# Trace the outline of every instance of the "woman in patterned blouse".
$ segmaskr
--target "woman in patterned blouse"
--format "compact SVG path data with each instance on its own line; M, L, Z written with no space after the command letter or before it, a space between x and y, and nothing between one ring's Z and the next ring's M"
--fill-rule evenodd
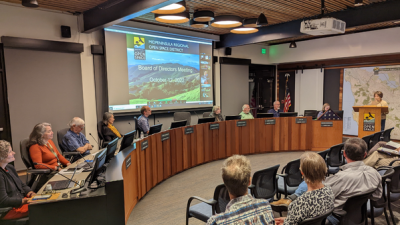
M334 208L334 195L330 186L325 186L322 182L325 178L327 172L327 168L324 159L319 154L312 152L305 152L300 158L300 169L308 188L307 192L300 196L289 205L287 217L275 218L276 225L282 225L280 224L289 225L298 224L304 220L309 218L313 218L326 213Z

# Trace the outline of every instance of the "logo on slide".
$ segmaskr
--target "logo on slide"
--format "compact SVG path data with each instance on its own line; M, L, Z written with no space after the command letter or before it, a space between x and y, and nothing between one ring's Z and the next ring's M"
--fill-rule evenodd
M134 36L134 56L135 60L146 60L145 43L145 38L143 37L138 36Z

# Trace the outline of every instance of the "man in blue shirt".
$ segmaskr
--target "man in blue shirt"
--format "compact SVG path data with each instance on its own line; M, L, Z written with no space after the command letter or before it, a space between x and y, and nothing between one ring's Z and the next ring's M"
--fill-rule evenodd
M279 113L282 112L283 112L280 108L280 103L279 101L275 101L274 104L274 109L271 109L267 111L267 113L271 113L274 114L274 117L279 117Z
M150 127L149 125L148 118L151 114L151 110L150 107L146 106L143 106L141 109L141 114L142 114L138 119L138 126L141 131L143 131L144 134L148 134L149 132Z
M67 151L72 152L76 151L85 156L89 154L92 147L89 142L81 131L85 128L84 127L85 123L84 123L83 119L82 119L78 117L74 117L70 122L69 124L70 128L67 132L63 138L62 143L63 148ZM79 155L74 155L73 160L71 161L75 161L81 158L81 156Z

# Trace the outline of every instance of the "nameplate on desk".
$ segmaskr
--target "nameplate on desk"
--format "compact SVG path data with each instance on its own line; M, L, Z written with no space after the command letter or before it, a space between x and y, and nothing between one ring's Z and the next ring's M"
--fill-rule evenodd
M333 122L321 122L321 127L333 127Z
M265 121L265 125L275 125L275 119L266 119Z
M303 124L307 123L307 118L296 118L296 124Z
M126 161L126 169L128 169L130 167L131 163L131 155L129 155L126 160L125 163Z
M165 141L169 139L170 139L170 133L169 132L167 133L163 133L161 136L161 141Z
M237 121L237 127L243 127L247 125L247 121Z
M146 140L142 142L141 145L141 149L142 151L148 148L148 140Z
M192 127L189 127L185 128L184 134L185 133L186 134L190 134L194 132L194 128Z
M215 123L217 124L210 124L210 130L214 130L219 129L219 123Z

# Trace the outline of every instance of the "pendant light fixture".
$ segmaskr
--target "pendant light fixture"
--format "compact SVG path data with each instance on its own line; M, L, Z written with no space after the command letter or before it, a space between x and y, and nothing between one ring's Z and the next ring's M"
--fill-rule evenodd
M295 42L296 41L292 41L289 46L289 48L297 48L297 46Z
M155 14L155 20L159 22L176 24L180 23L184 23L189 21L189 13L187 12L181 12L183 13L169 14Z
M249 19L244 19L243 23L243 27L246 27L255 28L262 26L257 24L258 18L251 18Z
M181 2L171 4L163 7L156 10L152 11L152 13L159 14L172 14L184 12L186 10L186 6L185 1L181 1Z
M362 6L363 4L363 0L355 0L354 6L358 7L356 6Z
M33 8L37 8L39 6L37 0L22 0L22 5L26 7Z
M208 22L200 22L196 21L193 19L191 19L190 22L190 26L194 28L206 28L210 25L209 24Z
M193 16L193 20L197 22L209 22L213 20L214 20L214 12L210 11L198 11L194 12Z
M230 28L237 27L242 25L242 18L238 16L232 15L224 15L222 16L218 16L214 18L214 21L212 21L211 26L218 28Z
M257 25L262 26L268 25L268 21L266 17L262 12L257 19Z
M240 27L234 28L230 30L231 33L240 34L249 34L258 32L258 29L253 27L246 27L242 26Z

